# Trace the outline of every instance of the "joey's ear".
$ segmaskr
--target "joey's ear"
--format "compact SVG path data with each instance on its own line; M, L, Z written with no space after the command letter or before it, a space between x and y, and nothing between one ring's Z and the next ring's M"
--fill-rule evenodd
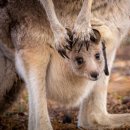
M98 44L101 38L101 35L99 31L95 29L93 29L93 35L90 36L90 40L95 43Z
M104 72L106 76L107 75L108 77L109 73L108 66L107 62L106 51L105 43L103 42L102 41L102 45L103 49L102 47L103 53L103 54L105 62Z

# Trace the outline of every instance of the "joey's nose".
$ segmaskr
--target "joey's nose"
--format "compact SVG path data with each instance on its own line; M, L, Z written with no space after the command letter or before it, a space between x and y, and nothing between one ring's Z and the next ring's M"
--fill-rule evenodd
M91 72L90 75L92 78L96 80L97 78L98 80L99 73L95 72Z

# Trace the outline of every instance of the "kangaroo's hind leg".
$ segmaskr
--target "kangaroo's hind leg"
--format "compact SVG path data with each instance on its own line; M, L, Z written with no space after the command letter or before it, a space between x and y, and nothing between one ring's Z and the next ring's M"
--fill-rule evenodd
M43 44L43 46L38 45L40 46L27 48L25 49L21 49L17 51L16 52L16 65L19 72L23 78L25 80L29 96L29 130L52 130L52 128L49 117L48 112L47 106L46 91L46 74L47 68L49 61L50 57L48 49L45 48Z

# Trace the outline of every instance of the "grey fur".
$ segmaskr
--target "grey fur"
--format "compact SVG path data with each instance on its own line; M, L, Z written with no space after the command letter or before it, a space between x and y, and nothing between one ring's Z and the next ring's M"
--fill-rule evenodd
M17 97L19 93L22 88L22 81L18 76L16 72L15 66L14 63L14 52L1 42L0 43L0 113L3 112L8 109L17 98Z
M58 101L69 106L75 105L81 102L78 124L79 127L94 129L114 128L118 128L125 125L130 125L130 114L120 114L114 115L107 112L106 104L107 100L107 86L109 79L109 75L107 78L103 73L100 78L100 79L95 82L90 81L86 78L84 79L77 77L75 68L73 63L71 69L69 70L64 61L57 53L55 49L50 48L50 46L56 46L56 49L59 49L59 45L66 44L67 35L64 27L68 27L77 33L76 37L78 36L81 41L85 36L91 32L91 28L97 29L101 35L101 39L105 41L109 72L110 71L115 57L116 51L122 40L127 33L130 27L130 0L94 0L92 8L92 14L82 7L85 3L81 0L52 0L39 0L41 1L33 0L8 0L8 4L2 8L0 8L0 35L1 43L12 49L14 44L15 48L15 59L17 68L22 77L26 82L29 95L29 130L52 130L52 128L48 114L46 94L50 98ZM14 64L13 62L9 60L10 55L2 50L8 50L8 49L1 47L0 57L1 59L1 82L4 75L7 82L1 83L1 98L3 98L6 91L12 88L16 76ZM82 71L87 75L90 70L97 68L95 62L91 62L93 55L86 56L85 52L86 59L90 62L85 62L88 64L87 71ZM87 15L84 16L85 12L89 13L89 23L86 24ZM7 73L8 65L10 69L11 78ZM76 19L81 9L82 10L81 15ZM91 52L95 53L95 49L91 49ZM100 69L104 68L102 64L99 68ZM74 73L70 73L73 69ZM77 71L78 75L81 71Z

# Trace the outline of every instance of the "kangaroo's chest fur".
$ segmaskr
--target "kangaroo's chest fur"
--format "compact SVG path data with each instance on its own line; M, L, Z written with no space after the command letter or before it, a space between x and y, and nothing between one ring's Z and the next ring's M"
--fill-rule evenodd
M38 1L30 0L26 1L26 0L21 1L19 0L10 0L8 5L8 9L4 11L8 12L7 15L9 14L12 21L15 22L19 23L20 29L20 33L22 33L22 30L26 31L27 33L34 32L33 34L30 34L30 37L40 39L40 37L44 41L46 41L51 44L54 42L53 39L53 35L51 31L49 23L45 12L43 8ZM92 24L94 28L100 29L100 27L106 26L111 30L109 31L117 33L121 36L119 37L124 37L124 36L128 31L130 20L130 9L129 4L130 6L130 1L128 0L117 0L113 1L99 0L98 2L94 1L93 3L92 10L93 17L92 15ZM72 0L68 1L64 0L54 0L54 3L57 16L60 21L64 26L72 29L78 14L81 8L82 4L82 0ZM43 34L44 35L39 35L39 34ZM13 25L15 25L14 22Z

